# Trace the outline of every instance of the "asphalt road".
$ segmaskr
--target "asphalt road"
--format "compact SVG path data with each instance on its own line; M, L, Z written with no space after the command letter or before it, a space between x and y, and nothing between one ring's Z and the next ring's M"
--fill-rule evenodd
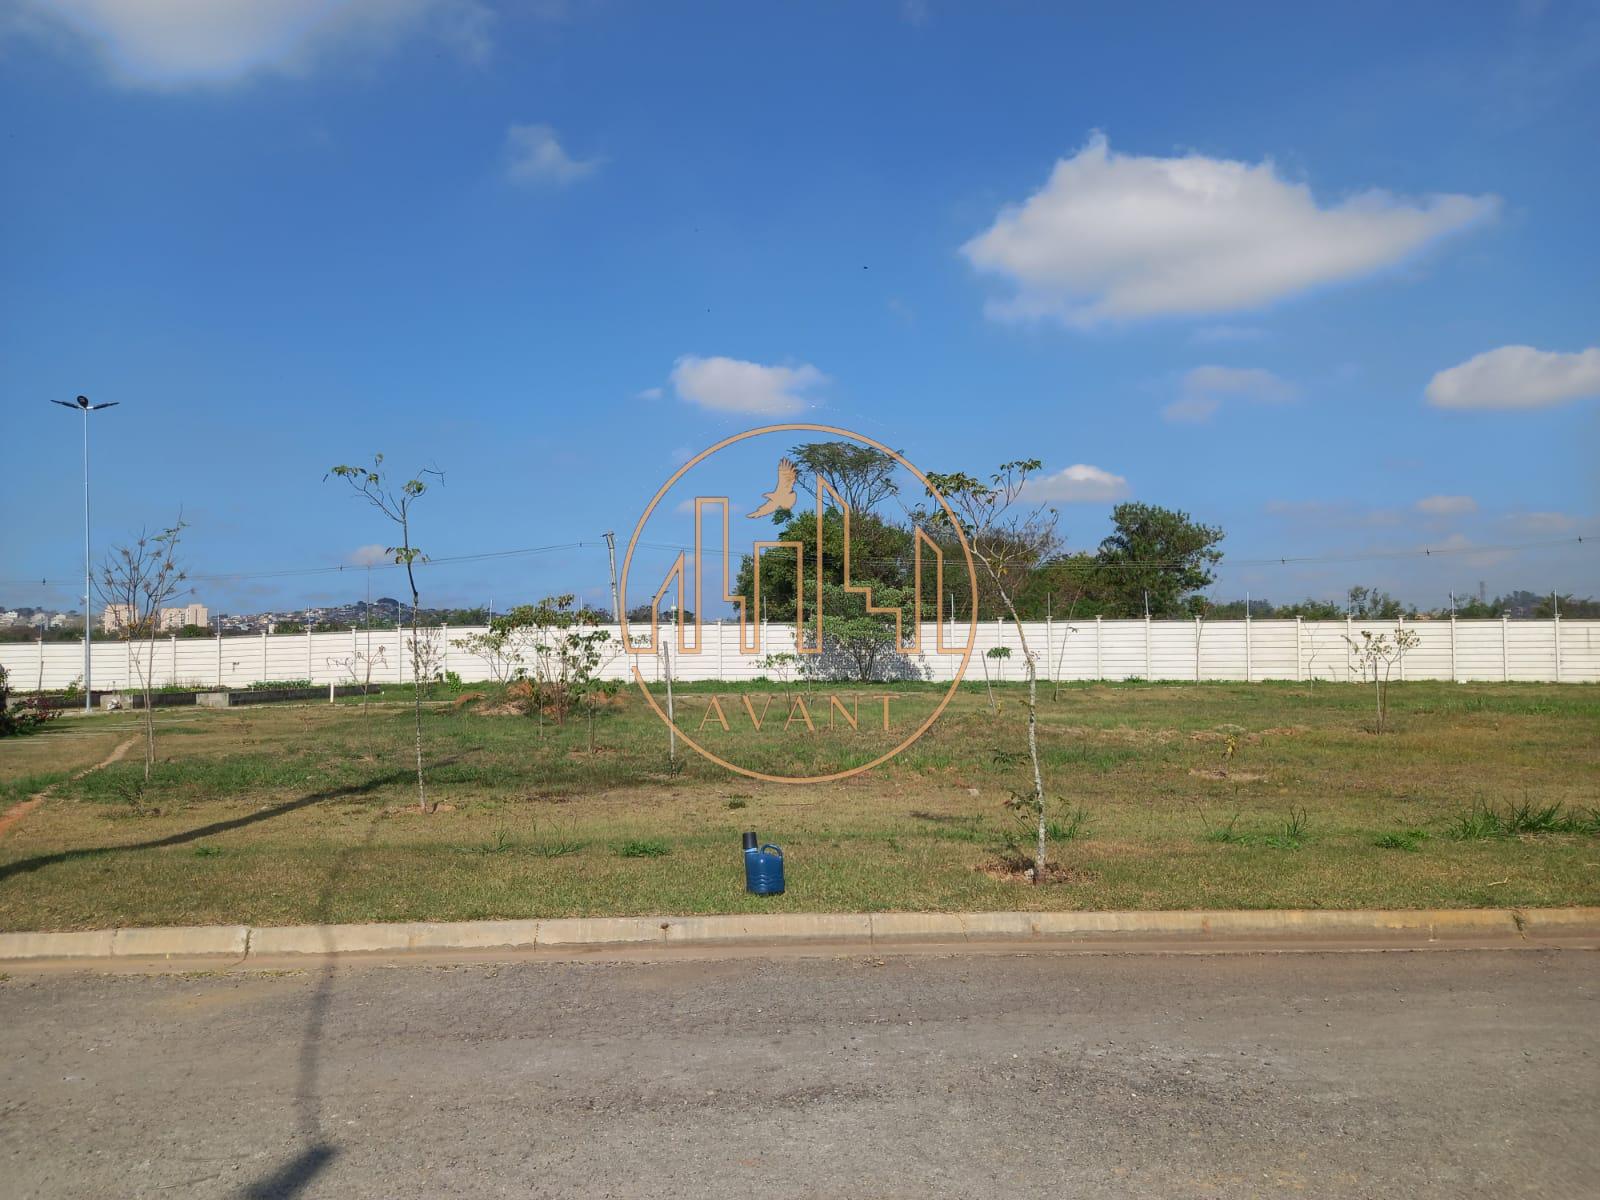
M209 975L16 974L0 985L0 1192L10 1197L842 1197L1469 1197L1600 1196L1600 953L1527 950L1199 956L1123 955L864 956L659 962L363 965Z

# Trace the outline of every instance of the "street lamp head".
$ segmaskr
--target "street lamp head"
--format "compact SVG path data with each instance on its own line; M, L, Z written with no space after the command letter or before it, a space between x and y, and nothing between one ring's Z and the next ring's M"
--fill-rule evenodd
M115 406L121 402L108 402L100 404L91 404L87 396L79 395L74 402L70 402L52 399L52 402L67 408L86 412L99 410Z

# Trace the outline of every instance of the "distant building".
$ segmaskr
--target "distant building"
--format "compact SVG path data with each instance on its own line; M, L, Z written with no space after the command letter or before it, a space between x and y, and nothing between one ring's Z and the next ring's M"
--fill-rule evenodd
M116 633L133 624L135 617L133 606L122 604L106 604L102 614L100 624L103 632Z
M158 631L174 632L187 625L205 626L210 622L207 607L197 603L179 607L169 607L161 609L156 622ZM121 633L136 622L136 614L132 606L121 604L108 604L103 611L101 619L101 630L111 633Z
M175 631L187 625L206 626L209 622L208 608L195 602L182 607L162 608L158 625L162 631Z

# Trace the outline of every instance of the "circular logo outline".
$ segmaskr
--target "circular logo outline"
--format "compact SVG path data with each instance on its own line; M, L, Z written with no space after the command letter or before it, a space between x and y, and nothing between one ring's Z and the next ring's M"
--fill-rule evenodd
M646 700L657 716L702 757L738 774L768 782L787 784L814 784L834 782L861 774L885 763L916 742L927 732L952 700L970 662L977 635L977 575L972 552L960 522L950 505L923 472L896 450L868 436L836 426L808 423L783 423L751 429L725 438L684 463L657 491L638 519L625 553L619 579L619 592L625 602L632 557L640 537L659 502L690 470L724 448L753 437L782 432L814 432L840 435L884 452L918 478L948 516L963 551L972 601L965 652L946 692L932 713L906 739L870 762L848 769L816 776L778 776L741 766L700 745L665 713L647 687L635 659L633 666L633 676ZM625 610L619 614L619 627L625 650L630 651Z

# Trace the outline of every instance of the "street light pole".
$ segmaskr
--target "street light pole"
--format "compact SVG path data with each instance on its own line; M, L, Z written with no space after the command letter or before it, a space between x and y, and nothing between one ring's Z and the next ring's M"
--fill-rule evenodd
M84 679L85 713L92 712L92 625L91 612L92 578L90 531L90 495L89 450L87 416L91 412L115 406L118 402L91 404L86 396L79 395L73 403L57 400L51 401L66 408L79 410L82 414L82 446L84 489L84 639Z
M616 570L615 549L615 532L607 530L603 535L607 544L610 564L610 579L614 621L620 625L622 617Z

